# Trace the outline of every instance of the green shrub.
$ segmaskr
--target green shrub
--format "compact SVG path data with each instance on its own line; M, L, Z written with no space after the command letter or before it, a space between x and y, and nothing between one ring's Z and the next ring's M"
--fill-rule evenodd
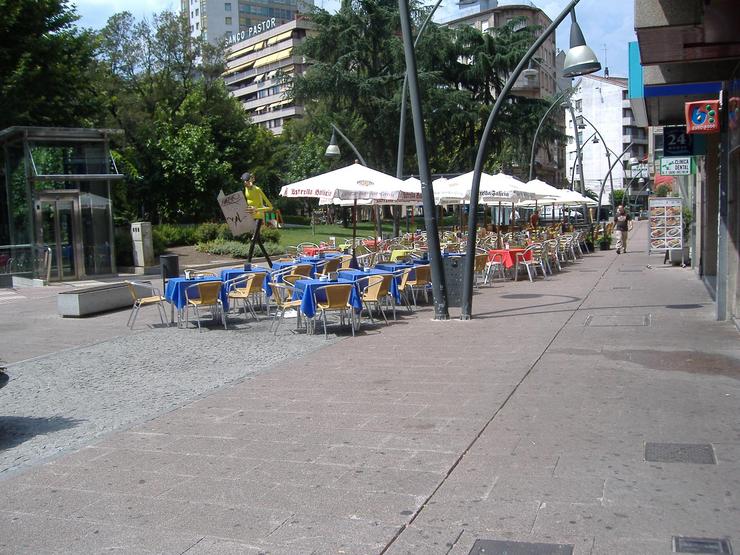
M191 245L196 244L195 235L196 226L179 224L160 224L153 227L153 235L155 243L155 251L157 241L166 248L174 246Z
M263 226L260 231L260 234L263 242L277 243L276 244L280 242L280 230L269 226Z
M201 252L219 255L227 255L236 258L247 258L249 250L249 243L234 241L216 240L197 244L196 249ZM284 249L275 243L269 242L265 242L265 248L270 256L284 253ZM258 247L255 250L255 256L261 256L261 252Z
M219 236L220 228L221 224L208 222L210 223L204 223L197 225L194 235L195 241L197 243L203 243L216 240Z
M130 232L130 228L127 224L127 226L116 227L114 236L116 255L116 262L117 266L133 266L133 244Z

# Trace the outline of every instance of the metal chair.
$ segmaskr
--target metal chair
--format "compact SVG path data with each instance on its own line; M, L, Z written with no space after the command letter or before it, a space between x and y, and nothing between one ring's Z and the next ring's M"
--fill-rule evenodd
M389 324L382 305L383 301L387 303L390 299L393 311L393 318L396 319L395 304L395 300L391 294L390 290L393 278L392 274L380 274L369 276L367 284L361 295L362 301L369 314L372 323L374 323L372 312L371 305L376 305L386 324Z
M220 310L222 321L225 329L227 329L226 317L223 304L220 298L220 294L223 283L220 281L205 281L190 286L185 289L186 303L185 318L187 327L188 320L188 310L191 305L195 309L199 331L201 331L200 313L200 309L206 307L210 308L212 312L214 320Z
M317 311L320 311L324 326L325 338L328 338L327 327L326 313L332 311L340 313L340 324L344 326L344 319L346 315L350 320L353 338L355 336L354 313L354 308L350 303L351 292L355 285L348 283L340 283L338 284L328 284L314 289L314 301ZM319 300L323 294L324 300Z
M133 329L138 312L142 306L149 306L156 305L162 324L166 324L166 312L163 302L165 299L160 293L158 289L154 287L149 282L133 281L126 281L129 290L134 302L126 325L131 329ZM141 290L147 291L149 295L142 295Z

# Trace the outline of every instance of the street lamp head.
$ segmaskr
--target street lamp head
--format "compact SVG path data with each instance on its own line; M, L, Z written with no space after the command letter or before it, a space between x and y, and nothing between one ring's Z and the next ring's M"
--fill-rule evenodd
M574 8L571 12L571 18L570 47L564 60L563 77L574 77L592 73L601 69L601 65L592 49L586 45L586 41L576 19Z
M629 166L634 166L639 164L640 163L639 159L635 157L631 157L629 160Z
M592 140L592 143L595 144L599 144L599 138L595 135Z
M341 154L336 138L336 132L337 131L333 130L329 145L328 145L324 155L328 158L338 158Z
M645 179L641 177L638 180L638 184L640 185L644 185L645 183Z

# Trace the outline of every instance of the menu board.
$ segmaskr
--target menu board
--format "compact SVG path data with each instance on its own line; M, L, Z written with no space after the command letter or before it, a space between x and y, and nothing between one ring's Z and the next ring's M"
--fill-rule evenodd
M672 249L681 249L683 246L682 198L649 198L649 205L650 229L650 251L654 251Z

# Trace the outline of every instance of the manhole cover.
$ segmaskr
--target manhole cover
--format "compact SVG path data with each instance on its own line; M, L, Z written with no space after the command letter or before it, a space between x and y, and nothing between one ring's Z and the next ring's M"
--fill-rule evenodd
M645 447L645 460L649 462L681 463L704 464L716 464L714 452L711 444L692 444L670 443L662 443L646 442Z
M585 321L584 326L595 327L612 327L635 326L650 326L651 317L649 314L645 315L636 315L626 314L624 315L589 315Z
M572 555L574 546L573 545L518 542L493 540L476 540L468 555Z
M731 554L733 553L730 541L726 539L702 538L695 538L689 537L673 536L673 551L677 553L717 554Z

